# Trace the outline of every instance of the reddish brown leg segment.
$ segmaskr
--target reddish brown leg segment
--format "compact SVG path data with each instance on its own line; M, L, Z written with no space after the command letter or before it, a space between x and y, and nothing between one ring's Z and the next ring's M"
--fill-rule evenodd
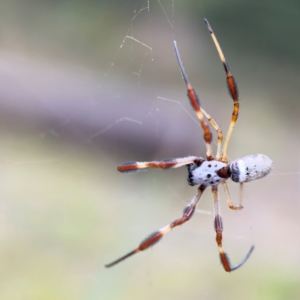
M209 122L214 128L216 130L218 139L217 146L217 153L215 159L215 160L220 161L221 159L221 155L223 139L223 135L221 130L220 128L214 119L202 108L201 109L202 113L203 113Z
M191 218L195 210L197 205L200 200L202 195L205 188L204 186L200 186L198 190L198 193L193 198L184 210L183 215L182 217L174 221L168 225L153 233L140 244L137 248L116 260L104 266L108 268L109 268L131 256L134 254L144 250L148 248L153 245L161 239L164 235L170 231L175 227L181 225L187 221Z
M151 168L158 168L165 169L182 167L182 166L194 163L195 164L199 166L200 166L204 159L194 156L187 156L189 157L171 159L167 159L160 161L142 162L138 162L134 161L126 162L118 166L118 171L125 173L128 172L136 172L144 170Z
M217 187L212 187L212 191L214 199L214 204L215 218L214 222L216 234L216 241L217 243L220 256L221 262L226 272L230 272L237 269L243 265L247 260L250 256L253 250L254 250L254 246L252 245L249 251L246 256L245 256L241 262L234 266L231 266L228 255L224 252L222 245L222 236L223 228L219 203Z
M201 109L200 101L198 97L198 96L190 83L182 63L176 41L174 41L174 46L177 59L182 75L186 84L187 90L187 94L192 106L193 107L200 122L200 124L204 132L204 138L206 145L206 154L207 160L213 160L211 143L212 141L212 135L210 130L207 124L204 119Z

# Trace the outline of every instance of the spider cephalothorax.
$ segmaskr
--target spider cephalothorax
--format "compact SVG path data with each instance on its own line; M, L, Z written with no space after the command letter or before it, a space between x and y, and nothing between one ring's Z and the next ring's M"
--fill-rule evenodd
M242 191L243 183L253 180L259 179L269 174L272 168L273 163L270 158L262 154L250 155L237 159L228 164L227 155L228 144L239 113L239 103L237 86L233 76L230 71L218 42L206 18L205 22L217 49L225 70L229 92L234 102L234 106L231 121L227 133L225 141L223 146L223 135L221 129L210 115L201 107L199 99L195 91L189 81L181 60L177 46L176 41L174 41L174 47L179 66L187 88L187 94L191 104L195 111L199 120L204 133L204 138L206 145L206 160L200 157L190 156L182 158L168 159L160 161L142 162L133 161L124 163L117 168L121 172L134 172L151 168L159 168L163 169L176 168L186 165L188 168L188 183L192 186L199 185L197 193L185 208L182 216L159 230L154 232L147 238L134 250L105 266L110 267L131 256L150 247L158 241L167 233L175 227L184 223L191 218L198 204L205 189L210 186L212 189L214 204L214 213L215 217L214 222L216 234L216 239L221 261L225 271L230 272L243 265L253 251L254 247L253 245L241 262L235 266L231 266L229 259L222 246L222 233L223 229L218 194L218 188L219 184L223 185L227 198L227 203L230 209L239 210L243 208L242 203ZM240 200L238 205L234 205L231 201L226 181L229 177L235 182L240 183ZM214 159L211 145L212 139L212 135L209 127L205 121L204 115L217 133L218 139L217 153Z
M188 180L189 185L193 186L196 185L204 185L205 187L212 186L216 186L225 181L228 177L227 178L219 175L218 171L224 168L226 168L227 165L223 162L214 160L208 161L203 160L201 164L190 164L186 167L188 167L188 177L187 182Z

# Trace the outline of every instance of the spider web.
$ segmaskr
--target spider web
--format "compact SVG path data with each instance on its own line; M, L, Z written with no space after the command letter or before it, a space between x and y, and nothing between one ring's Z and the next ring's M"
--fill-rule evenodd
M298 131L299 121L298 80L300 43L297 38L299 25L299 4L291 2L283 4L252 1L177 1L173 0L145 1L58 1L44 2L5 1L2 11L0 66L1 76L1 131L0 154L2 165L0 228L2 269L7 285L0 293L0 298L9 299L17 289L24 295L30 291L40 299L50 292L57 298L63 294L71 299L83 294L85 299L157 299L198 299L203 293L213 299L245 297L245 288L249 293L249 300L263 294L269 298L274 282L282 288L283 298L292 299L298 287L292 278L299 278L298 242L295 238L299 227L299 184L300 164ZM231 117L232 103L226 89L224 72L216 50L203 22L204 17L209 18L240 90L240 115L229 146L229 159L256 153L267 154L274 162L274 171L268 178L244 185L244 211L234 213L228 209L223 191L219 188L224 226L224 246L233 263L238 262L253 243L258 247L242 269L226 279L218 261L213 227L211 192L207 190L192 220L168 235L154 248L136 256L107 272L101 266L132 249L149 234L177 218L197 190L186 185L186 168L164 171L156 170L128 176L116 173L116 165L129 160L154 160L191 155L205 156L205 145L200 125L186 97L186 92L173 49L173 40L177 41L184 66L205 110L211 114L225 134ZM233 203L238 201L238 185L229 183ZM236 282L235 294L224 286L232 287L232 276ZM205 278L205 285L198 286L194 278ZM15 283L20 277L24 281L17 288Z

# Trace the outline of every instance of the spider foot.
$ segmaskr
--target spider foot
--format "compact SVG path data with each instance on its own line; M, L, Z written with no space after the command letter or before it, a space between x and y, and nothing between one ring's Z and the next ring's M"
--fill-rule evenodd
M220 259L223 266L226 272L231 272L239 268L240 267L247 261L254 249L254 245L252 245L250 249L246 255L237 265L233 266L231 266L229 258L227 254L221 250L219 248L220 254Z

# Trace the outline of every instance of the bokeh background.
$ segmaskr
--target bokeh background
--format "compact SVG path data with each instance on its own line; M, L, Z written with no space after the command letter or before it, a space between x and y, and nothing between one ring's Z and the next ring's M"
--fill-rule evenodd
M300 240L300 188L299 122L300 57L300 5L298 1L223 1L219 0L185 1L168 0L152 1L73 1L1 0L0 21L0 153L1 165L0 210L0 299L109 299L300 299ZM244 211L235 212L228 209L222 189L220 193L224 226L224 246L234 264L242 258L253 243L256 247L249 261L240 269L230 274L225 273L219 261L213 226L211 191L206 192L192 220L168 234L158 245L110 269L105 269L103 265L133 249L150 233L181 216L183 209L197 191L186 183L186 168L165 171L157 170L129 175L117 173L116 166L122 162L130 160L153 160L190 155L205 156L205 148L200 127L185 95L186 90L177 65L172 42L176 38L188 76L200 97L203 106L226 132L232 111L232 101L227 92L223 69L213 43L203 22L204 17L208 18L218 38L240 90L240 116L229 146L230 160L249 154L264 153L275 161L272 175L245 185ZM238 185L229 183L233 202L238 200Z

